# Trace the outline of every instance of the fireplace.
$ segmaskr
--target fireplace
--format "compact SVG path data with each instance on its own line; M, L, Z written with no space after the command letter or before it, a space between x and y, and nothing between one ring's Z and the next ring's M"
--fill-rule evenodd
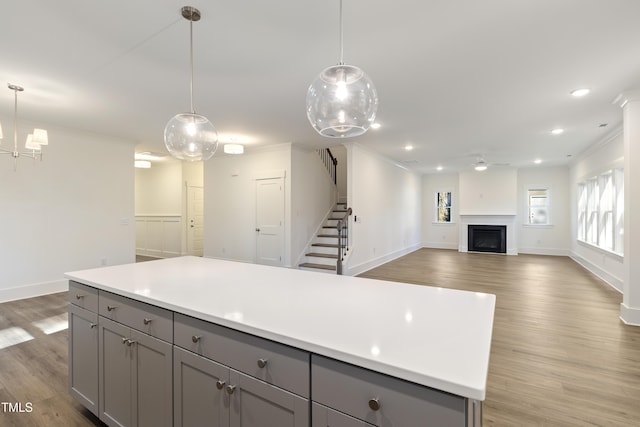
M506 253L506 241L507 225L470 225L468 227L468 251L502 253Z

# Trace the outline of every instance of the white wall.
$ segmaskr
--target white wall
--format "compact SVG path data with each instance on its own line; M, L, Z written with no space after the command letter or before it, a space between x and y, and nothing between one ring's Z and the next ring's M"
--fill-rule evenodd
M255 262L256 256L256 174L267 171L285 171L285 266L291 265L291 217L291 144L280 144L260 149L251 150L242 155L216 155L204 164L204 256L208 257L249 262Z
M576 233L577 227L577 184L612 168L624 166L624 143L621 131L615 131L612 136L593 146L579 157L571 164L569 182L570 190L571 212L570 216L571 226L571 256L578 262L622 293L624 274L623 263L623 257L578 241Z
M518 228L518 252L523 253L549 255L562 255L566 256L570 255L571 239L571 201L569 181L569 168L565 166L557 167L537 167L518 169L518 215L516 221ZM528 225L528 189L546 188L548 192L550 210L549 217L550 225Z
M48 129L50 146L45 147L44 161L35 163L29 158L20 158L15 173L10 155L0 155L0 224L2 228L0 255L2 270L0 277L0 302L66 290L68 285L62 274L69 271L131 262L135 261L133 142L80 131L37 124ZM12 118L1 117L5 136L13 133ZM19 136L22 140L28 131L37 125L23 122L19 123ZM9 138L4 137L3 148L11 148Z
M351 224L353 250L344 268L345 274L354 275L419 248L421 243L422 199L421 176L398 165L386 158L376 154L357 144L348 144L347 148L348 156L348 188L349 204L353 209L352 221L357 216L357 222Z
M491 168L482 172L474 171L461 172L459 176L460 206L460 215L515 215L517 212L517 169Z
M306 252L307 246L314 238L323 224L324 220L337 202L337 189L324 165L316 151L294 146L292 150L291 183L292 216L291 239L293 265L297 265Z
M422 238L423 246L432 248L451 249L458 249L459 231L459 206L460 200L458 188L459 178L458 173L444 173L442 174L427 174L422 177L422 208L423 212L422 225ZM435 194L439 192L452 192L451 223L436 223L436 215Z
M182 211L182 194L183 190L182 171L182 162L178 161L169 161L167 162L155 162L151 168L147 169L135 169L135 214L142 216L150 216L154 215L163 216L180 216Z

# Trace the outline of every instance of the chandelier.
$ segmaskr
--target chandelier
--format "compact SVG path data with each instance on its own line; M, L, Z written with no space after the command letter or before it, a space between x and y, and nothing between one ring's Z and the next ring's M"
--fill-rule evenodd
M14 170L17 170L17 159L21 156L42 160L42 146L48 145L48 139L47 130L35 128L32 133L27 136L25 144L25 149L29 151L20 152L18 146L17 116L18 92L24 91L23 87L9 83L8 88L14 91L14 138L13 150L8 150L0 148L0 154L8 154L12 156L14 160ZM2 128L0 124L0 144L3 138Z

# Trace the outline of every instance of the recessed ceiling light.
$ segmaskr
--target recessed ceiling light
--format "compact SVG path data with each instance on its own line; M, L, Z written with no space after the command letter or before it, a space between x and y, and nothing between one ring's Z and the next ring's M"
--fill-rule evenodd
M410 144L408 144L405 146L405 150L408 151L414 150L413 149L414 147Z
M534 162L535 164L539 164L543 162L542 161L541 159L535 159Z
M438 166L436 169L439 171L442 171L443 169L443 167L442 166Z
M377 123L372 123L370 127L373 129L379 129L381 126L381 124L376 122Z
M564 129L560 128L556 128L551 131L552 134L557 135L562 134L564 131Z
M570 92L571 95L575 97L582 97L590 93L590 89L586 88L579 88L581 89L576 89Z

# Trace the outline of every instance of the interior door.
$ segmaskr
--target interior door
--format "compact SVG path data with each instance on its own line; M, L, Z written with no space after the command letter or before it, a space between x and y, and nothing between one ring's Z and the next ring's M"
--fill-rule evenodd
M284 178L273 178L271 179L260 179L256 181L256 262L260 264L282 266L284 255Z
M198 256L203 256L203 238L204 218L203 195L203 187L193 186L187 186L187 250L189 255Z

